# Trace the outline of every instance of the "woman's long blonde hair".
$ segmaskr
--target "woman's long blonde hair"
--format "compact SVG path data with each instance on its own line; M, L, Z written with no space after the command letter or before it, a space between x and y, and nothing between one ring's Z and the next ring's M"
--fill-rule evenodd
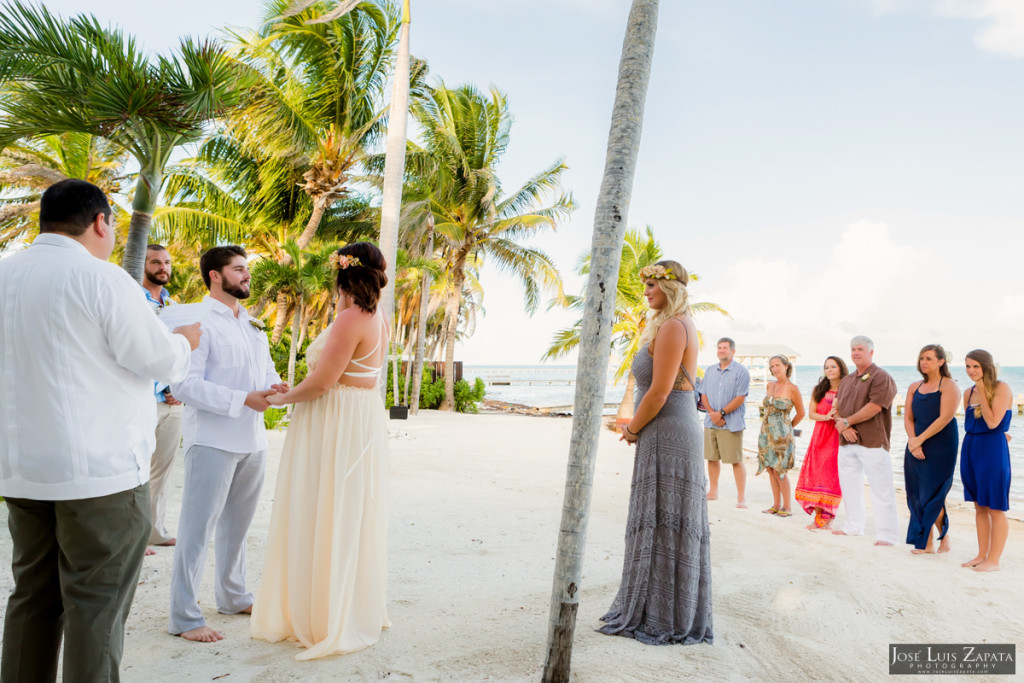
M689 277L685 268L676 261L668 260L662 260L653 265L662 267L671 272L673 279L657 278L656 281L666 296L666 305L663 309L650 312L640 342L641 349L647 347L655 337L662 324L671 319L690 314L687 285Z
M991 408L995 396L998 383L997 369L992 355L987 351L980 349L975 349L966 354L966 358L973 360L981 366L982 370L982 378L986 397ZM974 415L976 419L982 417L980 405L974 408Z

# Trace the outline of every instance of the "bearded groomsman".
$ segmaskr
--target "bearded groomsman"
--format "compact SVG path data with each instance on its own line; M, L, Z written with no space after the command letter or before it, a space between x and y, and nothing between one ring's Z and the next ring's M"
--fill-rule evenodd
M185 455L185 483L171 583L169 632L193 641L215 642L224 636L206 625L198 600L207 547L215 530L215 595L218 612L225 614L250 613L254 595L246 589L246 538L263 483L267 442L262 412L268 408L267 395L288 389L276 372L262 323L250 316L239 301L248 298L250 277L245 251L240 246L218 246L207 251L200 258L200 272L210 294L203 300L214 305L202 323L203 339L193 354L187 378L172 385L173 394L185 404L183 428Z
M870 488L875 520L876 546L892 546L900 540L891 458L889 452L892 423L891 406L897 391L895 382L889 374L873 362L874 344L867 336L856 336L851 341L851 358L856 369L841 380L831 415L840 434L838 457L838 471L846 520L842 530L832 531L838 535L863 535L865 528L864 478L866 474Z
M167 529L164 521L167 503L167 487L181 438L182 405L172 394L167 384L157 382L154 391L157 411L156 444L150 462L150 494L152 527L148 544L162 546L174 546L177 540ZM151 308L158 313L166 307L175 304L166 288L172 273L171 256L166 248L158 244L150 244L147 249L142 285ZM154 554L152 550L147 549L146 555Z
M125 629L150 531L148 482L156 419L152 383L182 380L201 332L196 324L169 331L151 312L136 280L108 260L116 241L110 205L98 186L72 178L54 184L43 193L39 211L40 233L30 247L0 261L0 454L0 494L5 498L13 547L14 588L9 597L4 624L0 681L37 683L56 680L62 639L64 680L118 681Z

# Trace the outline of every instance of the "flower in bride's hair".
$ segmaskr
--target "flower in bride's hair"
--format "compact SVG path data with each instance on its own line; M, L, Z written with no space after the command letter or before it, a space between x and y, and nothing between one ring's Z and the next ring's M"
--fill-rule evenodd
M334 269L346 269L350 267L356 267L361 265L360 260L354 256L346 255L335 252L329 258L329 262Z
M640 270L640 275L641 279L661 279L674 280L678 278L673 274L671 269L661 265L648 265Z

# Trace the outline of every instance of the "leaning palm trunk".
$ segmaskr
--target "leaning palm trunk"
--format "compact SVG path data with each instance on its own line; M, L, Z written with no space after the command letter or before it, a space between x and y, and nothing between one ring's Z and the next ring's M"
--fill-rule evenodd
M288 314L291 310L289 300L287 294L283 293L279 293L276 298L277 316L270 343L275 346L281 340L288 321ZM290 256L284 257L290 261Z
M631 371L628 376L624 395L617 412L617 423L622 419L631 419L634 413L635 378Z
M569 681L572 645L582 574L582 568L596 452L602 417L619 265L641 133L644 108L652 61L659 0L633 0L623 45L602 183L596 208L586 300L577 372L572 432L562 516L558 542L543 682Z
M409 102L409 75L410 67L409 44L410 23L409 0L405 0L401 30L394 75L383 179L379 246L385 258L387 282L381 297L382 314L389 318L393 316L398 234L406 151L406 137ZM398 401L397 388L394 394L396 404Z

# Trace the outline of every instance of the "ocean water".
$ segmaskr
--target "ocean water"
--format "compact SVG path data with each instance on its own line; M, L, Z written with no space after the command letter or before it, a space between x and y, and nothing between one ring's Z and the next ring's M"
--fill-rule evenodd
M574 400L576 367L567 365L554 366L542 365L520 366L479 365L464 367L464 374L470 381L479 376L488 381L509 382L505 385L489 384L486 397L494 400L540 407L571 406ZM1010 428L1011 467L1014 477L1011 482L1011 508L1024 511L1024 415L1017 415L1015 407ZM756 448L756 437L760 424L757 407L765 396L765 384L752 383L747 408L746 447ZM902 415L896 416L894 408L891 454L898 488L902 485L904 452L907 439ZM819 366L795 366L793 380L800 390L806 406L813 387L819 379L821 370ZM908 386L921 378L914 366L892 366L885 368L896 381L899 399L905 398ZM1004 367L999 370L999 378L1009 384L1015 397L1024 394L1024 367ZM799 466L806 451L814 424L806 419L797 428L803 432L797 439L797 462ZM626 383L624 379L617 384L609 381L605 396L606 406L621 403ZM962 390L971 384L963 367L951 367L951 374ZM954 500L964 500L958 470L949 496ZM963 439L963 415L956 418ZM606 407L606 413L614 413L614 408Z

